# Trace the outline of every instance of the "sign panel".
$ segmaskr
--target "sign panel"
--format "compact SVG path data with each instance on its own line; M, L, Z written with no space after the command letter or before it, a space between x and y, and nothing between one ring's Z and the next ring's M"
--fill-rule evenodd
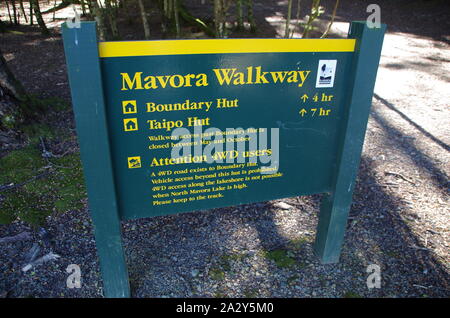
M143 44L136 42L100 43L100 54L107 118L120 212L123 218L131 218L160 215L254 202L299 195L330 191L338 144L339 124L348 105L348 89L346 83L350 75L355 40L334 40L333 53L321 47L322 40L249 40L203 40L199 44L208 52L212 42L220 42L222 50L229 51L235 48L236 52L205 54L197 47L192 55L190 48L196 46L198 41L161 41L143 42L147 46L140 56L129 56ZM271 48L276 51L278 42L283 41L290 52L247 53L238 44L243 41L254 49ZM183 47L183 54L159 55L166 45L170 45L176 51ZM172 153L181 154L179 159L172 159Z
M106 297L124 297L130 295L127 271L121 241L120 220L170 214L323 192L323 195L314 250L323 263L333 263L338 261L362 149L385 28L369 29L364 22L352 22L348 39L254 39L97 42L95 23L83 21L80 28L63 27L63 36L78 136Z

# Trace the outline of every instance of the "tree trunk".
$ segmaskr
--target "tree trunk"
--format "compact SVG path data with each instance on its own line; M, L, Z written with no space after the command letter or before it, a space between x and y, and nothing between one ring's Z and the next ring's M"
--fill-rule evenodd
M250 28L251 32L256 32L256 24L254 19L253 8L253 0L246 0L247 10L247 15L248 21L250 24Z
M10 8L8 2L8 0L5 0L6 5L9 18L10 22L10 24L13 24L13 20L11 15Z
M97 21L98 35L100 40L106 40L107 35L107 31L106 26L104 22L104 14L102 9L99 5L97 1L98 0L89 0L88 4L91 15L95 18L96 23Z
M236 4L237 16L237 29L240 30L244 30L243 15L242 0L237 0Z
M12 3L11 3L13 10L14 24L17 24L15 25L19 24L17 14L17 12L15 0L12 0Z
M85 16L86 16L86 5L85 0L81 0L80 3L81 3L82 15Z
M174 8L173 7L174 15L174 20L175 24L176 36L178 38L180 38L180 25L179 16L179 12L178 8L179 8L178 0L174 0L173 4Z
M4 22L0 20L0 33L4 33L6 31L6 27Z
M34 8L34 13L36 17L36 19L43 35L49 35L50 33L45 24L44 20L43 20L39 5L39 1L37 0L32 0L33 10Z
M223 38L225 35L225 19L224 14L223 1L221 0L214 0L214 16L215 30L215 34L217 38Z
M143 26L144 28L144 33L145 39L150 39L150 28L145 9L143 2L143 0L138 0L138 2L141 14Z
M6 144L8 139L4 133L6 131L11 131L16 125L24 120L26 112L21 109L21 106L26 104L28 97L23 87L17 79L13 75L9 69L1 52L0 53L0 140L0 144Z
M27 14L26 16L25 9L23 4L23 0L19 0L20 8L24 17L25 21L25 23L28 23Z
M105 0L105 5L106 11L105 11L108 18L111 30L113 40L114 39L115 40L119 39L119 33L118 29L117 24L116 10L114 10L110 0Z
M43 12L42 13L42 14L46 14L58 11L67 7L73 4L81 4L81 1L79 0L64 0L60 3L61 4L55 5L51 8ZM49 3L49 0L48 1Z
M56 15L56 11L53 11L52 21L55 21ZM57 2L56 1L58 0L54 0L54 5L55 7Z
M301 0L298 0L297 3L297 9L296 14L297 26L300 33L300 28L301 24L300 20L301 4ZM294 28L293 32L293 34L295 30Z
M29 0L29 11L30 21L30 25L33 25L33 0Z
M3 56L2 52L0 50L0 96L3 96L4 93L14 98L19 101L24 101L28 98L25 90L19 81L15 78L13 74L9 69Z
M285 32L285 38L289 38L290 36L290 24L292 8L292 0L288 0L288 10L286 19Z
M21 83L18 81L8 67L1 51L0 52L0 131L4 128L10 129L15 127L22 122L33 118L43 111L45 106L38 100L28 95Z

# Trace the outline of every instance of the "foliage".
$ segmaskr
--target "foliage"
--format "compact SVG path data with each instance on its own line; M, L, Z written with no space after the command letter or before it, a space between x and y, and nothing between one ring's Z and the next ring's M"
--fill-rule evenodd
M302 30L301 37L304 38L308 37L314 29L314 23L319 17L325 13L325 7L320 5L320 0L312 0L311 5L309 12L305 17L306 21L302 22L300 18L301 14L301 0L297 0L296 18L299 32ZM289 0L287 6L287 13L285 29L285 37L288 38L293 36L295 30L291 30L290 25L291 16L292 12L292 8L293 0ZM336 14L339 4L339 0L336 0L328 25L326 29L321 36L322 39L327 36L335 19Z
M254 8L253 0L202 0L207 15L212 17L211 21L206 21L192 15L187 8L182 0L63 0L55 1L54 7L41 13L39 6L39 0L29 0L30 11L26 14L23 4L23 0L16 1L6 0L5 3L8 7L10 24L20 24L21 17L27 23L33 24L33 17L35 17L43 34L50 34L42 18L42 14L54 13L70 5L77 4L81 7L82 15L90 20L95 20L98 25L99 36L101 40L116 40L121 39L121 26L118 22L121 17L128 21L134 21L127 16L130 10L139 12L145 39L149 39L152 32L150 20L159 21L161 30L165 37L182 37L183 28L193 27L204 32L207 36L221 38L228 37L231 31L235 29L241 32L247 29L252 32L256 32L257 28L253 12ZM320 0L313 0L304 21L301 17L301 0L297 0L296 21L298 30L303 37L308 37L314 28L313 24L325 11L325 7L320 5ZM285 37L292 37L294 33L291 23L291 16L294 9L294 0L288 0L286 16ZM335 17L339 1L336 0L333 12L330 18L330 22L322 37L327 35ZM0 29L4 29L4 25L0 22Z

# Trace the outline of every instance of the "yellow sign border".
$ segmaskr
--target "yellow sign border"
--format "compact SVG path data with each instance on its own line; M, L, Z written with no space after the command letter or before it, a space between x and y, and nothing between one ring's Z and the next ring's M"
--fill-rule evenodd
M356 39L202 39L200 40L167 40L145 41L127 41L99 42L99 54L100 58L117 57L145 56L164 55L212 54L241 53L273 53L296 52L354 52Z

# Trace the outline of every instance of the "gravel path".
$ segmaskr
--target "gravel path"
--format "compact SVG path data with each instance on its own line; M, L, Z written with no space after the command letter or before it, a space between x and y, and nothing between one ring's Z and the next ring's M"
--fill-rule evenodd
M386 37L358 179L340 264L320 265L312 251L320 196L301 197L241 206L124 222L123 230L133 297L450 297L449 175L450 171L450 58L448 25L428 22L431 16L437 22L446 14L425 3L421 12L407 21L408 12L399 12L406 1L400 1L397 7L382 0L383 16L390 29ZM0 297L100 297L102 293L94 239L88 213L86 209L49 217L44 232L31 229L19 221L7 226L0 225L0 238L15 235L24 231L32 232L30 239L13 243L0 243ZM68 89L64 77L63 58L59 37L35 47L32 43L40 36L28 35L28 42L8 34L2 38L2 47L15 71L30 68L29 76L19 71L19 77L25 82L29 81L37 92L57 87L59 96L67 99ZM55 48L47 53L56 66L43 73L35 61L21 54L19 48L27 42L36 51ZM21 269L28 261L33 244L38 247L40 256L52 251L62 257L22 273ZM364 16L364 4L355 5L344 1L334 32L338 35L345 26L339 22ZM82 289L68 289L66 267L70 264L79 264L82 272ZM371 263L381 267L381 288L367 289L367 268ZM35 81L38 77L48 75L49 81ZM395 21L396 14L405 18Z

